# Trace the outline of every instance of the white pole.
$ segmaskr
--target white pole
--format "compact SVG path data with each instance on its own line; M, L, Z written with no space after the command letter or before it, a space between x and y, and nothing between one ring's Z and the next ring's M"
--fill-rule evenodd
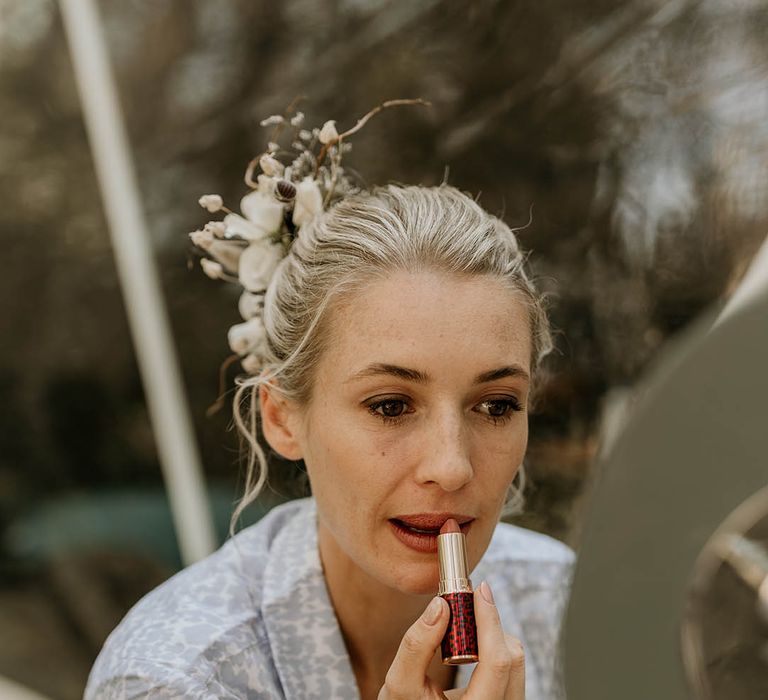
M155 436L183 562L188 564L209 554L215 547L213 524L185 396L175 354L134 172L116 89L98 13L93 0L61 0L60 4L99 184L112 239L119 277Z
M0 697L4 700L50 700L48 697L31 690L5 677L0 677Z

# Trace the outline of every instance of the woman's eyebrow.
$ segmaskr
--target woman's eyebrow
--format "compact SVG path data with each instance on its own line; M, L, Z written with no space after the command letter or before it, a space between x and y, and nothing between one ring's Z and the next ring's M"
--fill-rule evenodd
M426 384L431 381L431 377L422 371L384 363L374 363L350 376L344 383L348 383L360 379L383 375L389 375L421 384ZM481 384L508 377L520 377L529 382L529 375L520 365L509 365L482 373L475 378L474 384Z

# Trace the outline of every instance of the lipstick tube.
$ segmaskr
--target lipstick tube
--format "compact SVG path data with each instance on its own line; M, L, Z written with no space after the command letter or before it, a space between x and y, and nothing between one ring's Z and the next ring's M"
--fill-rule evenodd
M437 537L440 578L438 594L448 602L450 609L450 616L448 627L441 643L442 663L448 665L454 665L478 662L477 634L474 610L472 583L468 575L468 568L465 536L460 530L442 533Z

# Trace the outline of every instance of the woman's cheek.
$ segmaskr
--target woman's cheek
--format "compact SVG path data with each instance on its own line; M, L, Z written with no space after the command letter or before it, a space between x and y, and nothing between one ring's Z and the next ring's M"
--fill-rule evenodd
M369 437L370 453L378 457L386 459L393 458L409 448L407 446L413 443L413 430L404 430L402 426L384 426L370 432Z

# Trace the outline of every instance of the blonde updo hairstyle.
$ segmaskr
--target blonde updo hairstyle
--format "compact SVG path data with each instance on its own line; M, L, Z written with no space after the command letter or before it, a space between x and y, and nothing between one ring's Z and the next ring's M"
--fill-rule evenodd
M428 270L465 275L485 275L498 280L521 295L529 310L532 344L531 366L535 373L542 358L551 350L551 338L543 301L524 269L525 258L511 229L499 219L483 210L472 198L447 184L433 187L389 185L347 197L303 226L285 258L278 265L265 293L263 316L268 348L261 374L238 378L234 402L234 421L249 448L244 493L231 518L230 533L243 510L256 499L267 481L268 465L264 450L257 440L258 386L270 381L271 389L300 406L310 405L315 373L327 344L332 311L368 284L396 272ZM504 516L522 512L525 475L522 466L511 484L503 512Z

